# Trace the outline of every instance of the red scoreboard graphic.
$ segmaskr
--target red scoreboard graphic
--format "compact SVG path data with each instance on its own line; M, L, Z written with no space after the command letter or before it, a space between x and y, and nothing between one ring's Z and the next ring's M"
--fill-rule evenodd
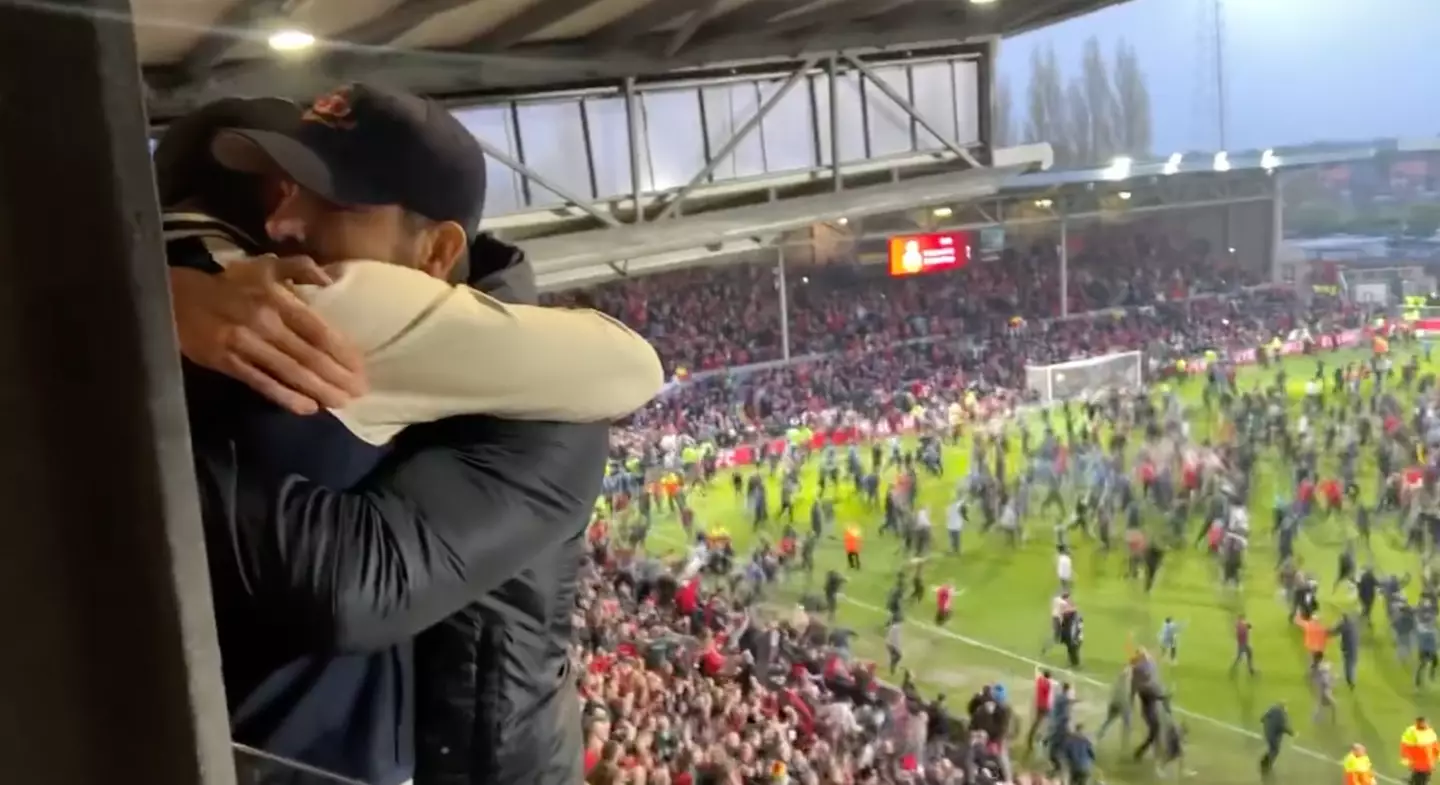
M970 232L943 232L893 236L889 238L889 272L892 277L901 277L963 268L971 261L973 253L973 238Z

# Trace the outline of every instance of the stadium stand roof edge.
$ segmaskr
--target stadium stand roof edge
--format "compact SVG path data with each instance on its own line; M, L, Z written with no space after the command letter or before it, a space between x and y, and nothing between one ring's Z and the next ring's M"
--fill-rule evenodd
M1125 0L1003 0L986 4L929 0L734 0L706 5L690 0L416 0L412 2L381 2L374 0L314 0L296 5L268 0L132 0L137 46L147 86L150 117L164 120L217 97L239 94L278 94L305 99L344 81L378 81L439 97L465 98L566 85L605 84L719 64L729 65L845 50L895 50L969 42L980 44L1096 10ZM272 32L297 28L318 40L301 52L275 52L267 44Z
M998 223L1029 223L1058 220L1063 213L1082 218L1102 214L1133 214L1271 199L1273 173L1319 166L1372 160L1390 150L1427 149L1417 141L1378 140L1358 145L1328 145L1323 149L1248 150L1227 152L1221 169L1216 167L1216 153L1199 151L1116 166L1046 171L1054 155L1047 145L1029 145L996 152L1014 167L997 183L975 172L924 175L879 188L860 188L846 193L881 193L874 201L858 198L841 202L821 197L808 197L699 214L670 221L664 234L654 236L655 225L559 234L520 241L535 261L542 288L550 290L586 285L625 275L638 275L689 266L756 259L756 253L787 241L783 234L815 223L888 215L943 204L956 206L954 217L931 228L938 230L971 230ZM1009 211L964 209L977 203L1025 203L1060 195L1075 197L1038 215L1017 216ZM859 242L917 229L898 221L871 221L853 238ZM952 190L949 199L940 185L954 178L983 185L975 190ZM1104 196L1133 190L1135 198L1121 207ZM907 192L916 195L910 204L897 204L892 197ZM768 219L759 229L744 223L752 217ZM505 227L507 217L501 217L488 229ZM1183 191L1171 200L1157 194ZM778 209L799 202L799 208Z
M1149 177L1238 172L1276 171L1365 160L1376 157L1381 150L1373 146L1360 146L1341 150L1287 154L1278 150L1272 153L1274 158L1267 162L1265 151L1249 151L1225 154L1226 167L1216 167L1216 152L1180 154L1178 160L1162 159L1131 163L1127 166L1116 166L1055 170L1019 175L1005 184L1003 191L1018 191L1074 185L1117 184Z
M539 276L690 249L701 249L731 241L758 238L765 242L785 231L822 222L946 203L979 200L997 193L1001 184L1023 171L1023 164L922 177L911 180L702 214L672 220L540 238L520 244L534 261Z

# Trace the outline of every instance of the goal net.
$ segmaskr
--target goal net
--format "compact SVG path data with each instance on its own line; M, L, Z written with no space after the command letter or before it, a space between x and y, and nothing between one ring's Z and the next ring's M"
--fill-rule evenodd
M1138 350L1049 365L1026 365L1026 388L1035 392L1042 403L1079 397L1106 389L1138 388L1141 383L1143 356Z

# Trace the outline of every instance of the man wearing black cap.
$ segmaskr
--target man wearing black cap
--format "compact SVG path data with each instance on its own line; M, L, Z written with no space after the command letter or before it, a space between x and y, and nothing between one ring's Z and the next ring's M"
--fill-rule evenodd
M264 235L293 241L329 264L325 269L297 259L287 262L290 273L304 276L294 291L330 327L349 337L367 369L369 392L330 413L369 444L385 444L405 426L458 414L482 413L519 419L595 422L627 415L654 397L663 382L659 359L645 340L609 317L595 311L508 305L470 288L446 283L443 278L465 255L464 229L454 222L435 220L408 209L409 199L400 204L334 207L334 201L285 178L266 190L274 197L262 212L235 193L248 192L254 204L256 187L229 188L218 198L231 200L238 223L260 224ZM166 239L176 244L175 262L224 269L238 276L255 273L244 260L257 245L244 230L217 220L207 205L195 205L196 213L166 213ZM208 174L233 186L235 177L276 172L278 165L252 137L280 146L280 154L296 155L285 130L244 129L190 139L191 153L227 147L220 170ZM193 125L186 123L177 142L161 145L162 158L171 159ZM164 178L165 191L180 193L197 178ZM448 169L431 165L435 181L452 174ZM388 261L340 260L360 256ZM288 115L294 123L299 111L292 106ZM443 209L423 208L432 214L444 214ZM269 102L255 102L269 112Z
M208 400L224 403L222 423L194 422L196 456L233 718L238 740L378 785L398 783L411 773L411 740L419 746L414 773L420 783L522 782L571 783L581 780L578 718L566 650L583 529L598 488L609 438L607 425L511 421L467 415L406 429L383 458L351 444L347 455L296 469L297 454L274 455L274 444L336 444L335 418L292 416L229 390ZM483 236L467 243L483 201L483 160L462 126L434 103L365 86L353 86L318 101L298 124L269 129L235 129L216 136L213 152L227 167L258 175L259 194L269 165L282 177L266 227L275 238L305 248L321 262L380 258L446 278L469 252L470 280L516 272L513 255ZM219 357L237 357L233 337L242 329L260 345L278 322L305 310L286 299L280 283L252 276L239 264L215 276L172 270L179 332L188 357L229 372ZM332 335L332 347L272 345L249 355L272 357L271 370L304 365L320 354L345 371L356 365ZM320 397L345 397L344 377L311 361L308 373L342 382ZM408 641L426 629L412 658ZM411 706L419 724L411 737Z

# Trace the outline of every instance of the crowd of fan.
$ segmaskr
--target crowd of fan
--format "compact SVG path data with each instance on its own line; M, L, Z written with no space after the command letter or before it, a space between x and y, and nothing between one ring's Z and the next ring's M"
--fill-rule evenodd
M574 655L584 701L587 783L648 785L744 783L991 785L1004 782L1045 784L1044 777L1009 770L1008 739L1015 719L1002 690L988 687L953 713L941 696L925 701L908 684L897 690L876 680L873 667L850 656L845 631L828 629L824 618L800 608L776 621L747 606L782 569L763 548L739 571L723 567L721 574L745 575L749 592L702 582L688 553L673 561L615 547L600 533L578 596ZM1072 311L1118 309L1047 324L1058 300L1053 261L1042 248L998 266L978 265L949 277L894 281L859 268L834 268L792 287L791 316L795 354L822 356L767 370L712 375L674 388L620 431L636 441L677 430L727 445L764 432L777 433L807 413L842 411L874 420L905 412L917 401L956 400L970 392L991 400L1019 398L1024 385L1024 366L1142 348L1160 363L1213 350L1254 347L1302 326L1318 331L1354 326L1354 315L1331 303L1303 303L1287 291L1237 291L1252 281L1201 273L1207 251L1131 238L1127 243L1092 246L1072 267ZM686 272L603 288L594 293L598 303L650 336L672 364L702 369L735 366L775 358L779 333L771 269L750 267ZM1195 300L1200 290L1225 294Z
M1057 249L1046 239L1025 249L1007 248L998 261L975 263L957 271L912 278L889 278L884 265L835 264L787 267L789 335L792 356L864 351L914 339L986 335L994 322L1018 316L1033 320L1059 316L1061 292ZM584 293L584 299L643 333L658 350L669 371L701 372L780 359L783 353L777 276L772 265L738 265L663 273L599 286ZM1181 298L1258 282L1223 253L1217 255L1205 241L1182 242L1129 229L1095 229L1081 237L1070 259L1070 313Z
M1025 366L1087 358L1120 351L1143 350L1156 363L1196 356L1206 351L1252 348L1301 327L1322 331L1356 326L1355 316L1331 302L1303 303L1287 290L1260 290L1230 296L1101 313L1046 325L999 322L980 339L967 338L893 344L835 354L770 369L707 377L672 389L631 420L629 433L641 439L661 431L677 431L726 445L758 433L775 435L796 422L826 412L878 422L906 414L918 402L957 401L969 392L1005 406L1024 397Z
M909 686L900 691L876 681L873 664L859 661L848 652L848 630L828 630L823 619L797 608L790 619L767 620L722 586L708 592L699 577L647 555L613 550L603 538L593 543L593 557L582 582L576 614L577 642L572 653L579 674L584 716L586 781L598 785L760 785L844 785L906 783L940 785L1046 784L1045 777L1019 773L1007 778L1009 736L1013 733L1013 710L989 687L973 699L963 715L954 717L941 696L926 702ZM779 566L762 555L755 558L762 583L776 577Z

